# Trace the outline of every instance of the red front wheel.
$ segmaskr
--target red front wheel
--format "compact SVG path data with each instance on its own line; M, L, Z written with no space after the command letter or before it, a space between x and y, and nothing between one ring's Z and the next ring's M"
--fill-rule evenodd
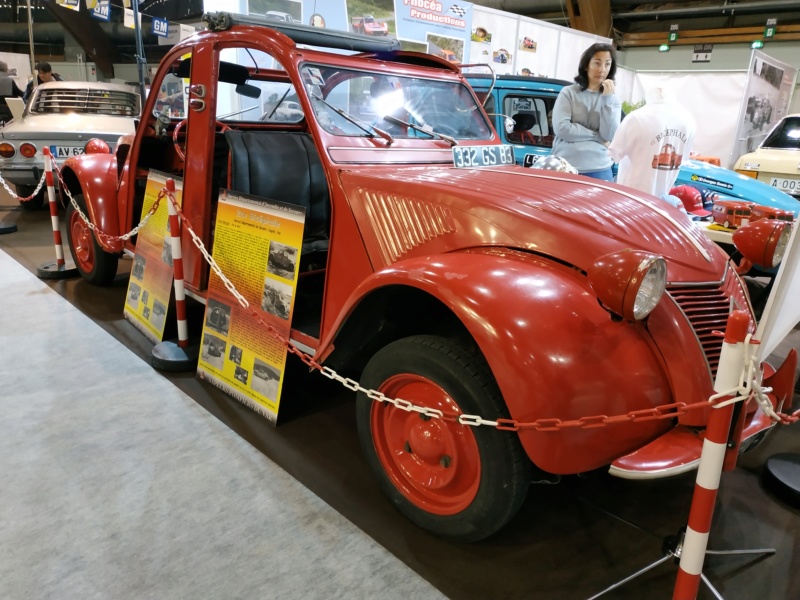
M370 466L380 481L384 491L405 515L420 526L440 535L463 541L478 541L497 531L516 513L525 497L530 479L529 465L515 433L498 431L490 427L472 427L399 409L389 403L379 404L360 392L357 409L359 436ZM416 405L440 410L448 415L475 414L488 418L507 417L507 412L494 379L482 356L461 342L433 336L414 336L388 344L371 359L364 371L361 382L366 389L377 389L390 398L400 398Z
M115 279L118 263L118 257L103 250L97 242L93 232L85 220L70 202L67 206L66 216L67 222L67 238L73 260L79 272L86 280L95 285L108 285ZM74 198L84 215L88 215L85 201L82 195L75 193Z

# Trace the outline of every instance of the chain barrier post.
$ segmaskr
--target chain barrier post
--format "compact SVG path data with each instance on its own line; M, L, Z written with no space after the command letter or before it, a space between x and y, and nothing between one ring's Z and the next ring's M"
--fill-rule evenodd
M686 530L680 555L680 562L672 600L695 600L701 580L714 590L702 572L717 494L724 463L729 435L731 430L734 404L730 403L721 407L712 408L708 421ZM717 375L714 385L715 392L722 393L739 388L748 350L746 340L750 323L749 315L744 311L736 310L729 315L722 347ZM757 550L722 551L721 554L734 553L738 554L775 552L774 548ZM721 401L735 397L735 393Z
M175 182L171 178L166 181L166 196L168 209L173 270L178 339L177 343L173 341L164 341L156 345L152 350L151 359L152 366L160 370L176 372L189 371L196 369L199 353L199 345L192 346L189 342L181 242L181 224L175 204Z
M58 206L56 200L53 173L53 160L49 148L44 147L43 151L46 183L56 256L56 262L42 264L37 270L38 277L45 279L63 279L76 276L80 273L71 261L68 266L65 260L58 215Z

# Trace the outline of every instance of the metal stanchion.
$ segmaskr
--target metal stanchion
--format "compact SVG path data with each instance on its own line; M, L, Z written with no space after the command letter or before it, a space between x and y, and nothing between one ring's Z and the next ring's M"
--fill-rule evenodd
M46 263L37 268L37 274L40 278L47 279L62 279L77 276L79 275L78 270L72 262L68 264L65 260L61 234L58 217L58 207L56 201L54 184L52 158L48 147L43 147L45 173L50 212L54 237L54 241L56 256L56 262L52 263Z
M663 557L589 598L593 600L651 570L672 558L679 559L679 570L672 600L695 600L701 580L717 600L724 599L702 572L704 559L707 554L720 555L758 555L773 554L777 551L772 548L720 551L707 549L707 545L719 483L732 430L737 433L733 418L735 403L726 404L726 398L721 398L718 403L722 405L711 409L706 430L687 527L674 536L667 536L662 547ZM746 340L751 319L746 311L735 310L729 316L713 390L719 394L737 390L727 401L737 397L747 349ZM735 455L724 468L729 470L735 467ZM734 443L733 451L738 450L738 443ZM739 413L743 417L744 409Z
M156 369L175 372L194 370L197 365L199 353L199 344L189 344L184 281L184 276L181 243L180 221L174 203L175 184L173 179L168 179L166 183L169 217L171 245L174 277L174 285L177 319L178 341L162 341L153 348L151 355L151 365Z

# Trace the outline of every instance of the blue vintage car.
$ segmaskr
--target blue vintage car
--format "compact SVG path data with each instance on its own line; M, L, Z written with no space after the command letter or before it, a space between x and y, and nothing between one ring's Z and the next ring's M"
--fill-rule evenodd
M496 79L489 98L485 102L485 108L503 141L513 145L516 161L520 164L530 164L535 157L550 155L554 138L551 116L556 97L562 88L572 83L564 80L516 75L499 75ZM800 214L800 203L789 195L753 178L697 160L686 160L681 164L675 185L687 184L704 191L716 193L720 199L740 199L771 207L792 211L797 218ZM481 74L466 74L467 80L481 99L485 98L492 82L492 76ZM512 132L505 131L505 117L511 117L515 123ZM710 204L710 195L704 194Z

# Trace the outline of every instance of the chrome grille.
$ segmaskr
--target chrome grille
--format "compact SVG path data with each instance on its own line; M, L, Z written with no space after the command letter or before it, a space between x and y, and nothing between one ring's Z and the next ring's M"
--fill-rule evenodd
M73 113L134 116L139 115L139 99L137 94L121 91L93 89L60 89L42 89L36 97L30 112L39 113Z
M746 294L739 278L731 269L727 269L725 280L721 283L700 284L691 286L667 285L667 291L680 308L691 325L702 348L713 378L715 378L719 362L723 338L713 332L724 332L729 314L732 308L746 310L752 314Z

